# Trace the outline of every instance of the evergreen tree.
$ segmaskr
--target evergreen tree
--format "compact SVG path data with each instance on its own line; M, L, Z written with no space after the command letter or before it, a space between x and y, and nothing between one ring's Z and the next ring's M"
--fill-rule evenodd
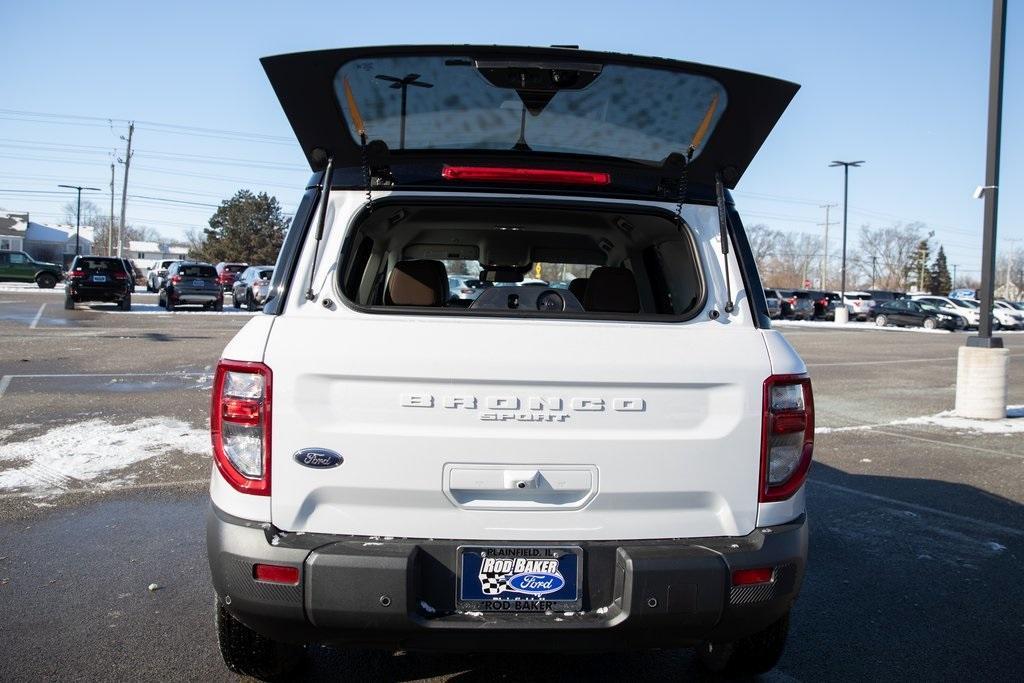
M204 230L204 238L201 245L195 245L190 253L192 257L215 263L222 261L238 261L253 264L274 264L282 243L286 228L286 221L277 199L264 193L254 194L248 190L240 190L230 199L223 201L209 221L209 227Z
M939 249L934 262L929 272L929 280L928 289L931 294L946 296L953 288L952 280L943 247L940 245Z

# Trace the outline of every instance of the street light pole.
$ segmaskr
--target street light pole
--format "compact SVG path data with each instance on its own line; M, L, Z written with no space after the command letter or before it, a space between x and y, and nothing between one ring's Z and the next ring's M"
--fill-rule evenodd
M848 172L850 167L860 167L865 161L861 160L859 161L833 161L828 165L831 167L837 167L842 166L844 169L844 187L843 220L842 259L841 282L841 300L845 307L846 270L847 248L847 227L848 205Z
M993 0L992 30L990 62L986 171L985 184L980 193L984 200L984 219L982 253L982 269L980 299L980 318L977 336L967 339L968 346L987 348L1003 348L1002 338L992 337L991 311L993 306L996 257L995 251L997 220L1001 131L1001 122L1005 44L1005 18L1007 7L1007 0Z
M81 201L81 196L82 190L92 190L99 191L99 188L86 187L73 185L58 184L58 187L63 188L73 189L77 190L76 226L76 243L75 254L76 256L80 255L80 223Z

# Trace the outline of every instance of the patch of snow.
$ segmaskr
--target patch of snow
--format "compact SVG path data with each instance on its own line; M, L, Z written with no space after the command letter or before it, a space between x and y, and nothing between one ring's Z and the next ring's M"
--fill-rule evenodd
M602 615L606 614L609 610L610 609L606 606L601 606L603 607L600 607L595 610L596 614Z
M1024 433L1024 409L1024 405L1008 406L1006 419L998 420L988 420L960 417L953 411L944 411L933 415L905 418L883 423L836 427L817 427L814 434L825 434L855 431L864 431L880 428L899 426L931 426L954 430L959 434L1001 434L1006 435ZM860 462L870 461L865 459Z
M21 441L0 443L0 490L27 489L56 492L70 488L78 482L92 481L151 458L175 451L208 455L210 451L209 433L204 429L194 429L184 421L162 418L146 418L127 424L115 424L98 418L56 427L38 436Z
M995 552L1001 552L1006 550L1006 546L994 541L990 541L986 543L989 548Z
M133 302L131 311L124 311L111 307L94 308L93 311L121 315L215 315L251 316L259 312L243 309L235 309L229 306L220 311L205 310L198 306L176 310L169 312L164 308L156 304L138 303Z
M421 608L428 614L436 614L436 609L426 602L421 600L420 603Z
M41 289L34 283L25 283L9 282L0 284L0 292L32 293L32 292L44 294L58 292L63 292L65 283L61 282L57 283L53 289Z
M483 617L483 613L478 611L469 611L462 613L466 616L473 617Z
M864 458L860 459L861 464L862 463L871 463L872 461L871 459L867 458Z

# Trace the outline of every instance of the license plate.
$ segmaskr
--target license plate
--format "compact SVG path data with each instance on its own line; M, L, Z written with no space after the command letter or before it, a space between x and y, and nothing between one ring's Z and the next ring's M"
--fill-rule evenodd
M580 587L582 564L582 552L579 547L561 546L463 546L458 549L457 609L469 611L511 612L578 611L582 606Z
M106 276L98 275L94 275L92 279L93 279L93 282L101 283L106 281L107 280Z
M205 286L205 282L202 280L193 280L191 284L195 287L200 288Z

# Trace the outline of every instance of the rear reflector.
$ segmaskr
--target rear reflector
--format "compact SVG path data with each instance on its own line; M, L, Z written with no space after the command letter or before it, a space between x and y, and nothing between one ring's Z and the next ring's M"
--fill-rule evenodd
M773 577L773 568L770 567L766 568L757 568L736 570L732 572L732 583L734 586L758 584L771 582Z
M475 181L500 181L573 185L609 185L611 180L609 173L601 172L526 168L492 167L458 166L443 166L442 177L448 180Z
M289 585L298 585L300 575L299 568L291 566L287 566L264 564L255 564L253 567L254 580Z

